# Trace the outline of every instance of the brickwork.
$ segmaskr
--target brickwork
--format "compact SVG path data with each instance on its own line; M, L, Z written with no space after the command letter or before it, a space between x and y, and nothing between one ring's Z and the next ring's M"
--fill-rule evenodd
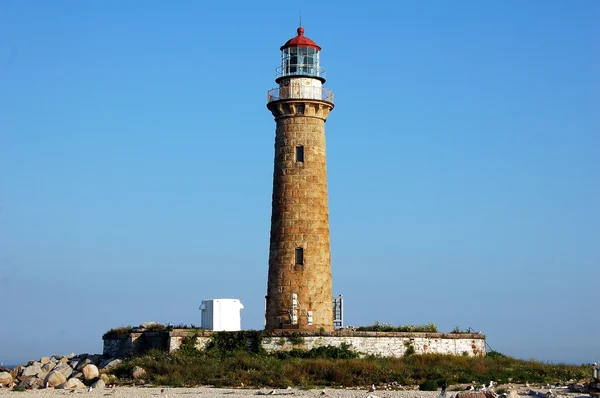
M291 323L290 315L292 292L298 296L297 327L302 330L315 329L333 330L332 297L328 203L324 123L333 105L325 101L311 100L288 100L267 104L276 119L275 154L272 205L266 321L267 330L279 329ZM297 147L303 147L303 161L297 161ZM297 249L302 249L303 257L301 263L297 263ZM312 311L312 325L307 324L308 311Z

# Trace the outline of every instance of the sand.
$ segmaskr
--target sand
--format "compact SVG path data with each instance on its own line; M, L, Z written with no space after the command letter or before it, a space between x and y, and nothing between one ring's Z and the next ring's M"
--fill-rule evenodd
M83 389L77 390L45 389L31 390L24 392L13 392L6 389L0 389L0 397L14 397L23 396L41 398L67 396L74 397L82 395L86 397L150 398L154 397L158 398L211 397L233 398L270 396L295 398L300 397L327 398L365 398L369 397L390 398L436 398L440 397L440 392L418 391L382 391L369 392L365 389L316 389L306 390L294 388L290 389L272 389L266 388L260 389L254 388L248 389L214 388L207 387L195 388L171 388L149 387L118 387L114 388L96 389L90 392ZM589 398L589 395L577 393L567 393L565 389L554 395L558 398ZM527 395L527 391L524 387L517 389L521 396ZM456 391L447 391L446 398L455 395ZM545 389L534 389L542 394Z
M38 398L68 396L72 397L76 396L95 397L143 398L147 397L166 398L201 397L220 397L227 398L272 396L277 397L287 397L294 398L298 397L331 398L365 398L369 395L382 398L435 398L439 397L439 392L413 391L377 391L370 393L365 390L325 389L316 389L308 390L292 389L288 390L282 389L238 389L216 388L163 388L127 387L116 387L118 388L96 389L90 392L83 390L40 389L23 392L14 392L4 389L0 389L0 397L12 397L25 396ZM324 390L326 395L321 394ZM274 394L269 394L272 390Z

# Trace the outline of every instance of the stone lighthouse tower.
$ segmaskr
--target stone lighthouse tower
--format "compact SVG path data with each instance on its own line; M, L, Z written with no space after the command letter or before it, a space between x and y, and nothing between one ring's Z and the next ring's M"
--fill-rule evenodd
M276 71L277 88L269 91L267 106L276 120L275 146L268 282L266 301L266 329L333 330L332 291L325 138L324 127L326 119L333 107L333 92L322 86L325 82L325 70L320 64L320 48L315 42L304 35L304 28L298 27L296 36L286 42L281 48L281 65Z

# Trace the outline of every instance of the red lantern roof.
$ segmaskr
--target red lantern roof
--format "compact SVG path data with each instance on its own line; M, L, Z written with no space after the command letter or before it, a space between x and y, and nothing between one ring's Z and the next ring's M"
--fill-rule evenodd
M297 36L287 41L279 50L284 50L285 48L294 47L311 47L316 49L320 51L321 47L317 45L314 41L304 35L304 29L300 26L297 30Z

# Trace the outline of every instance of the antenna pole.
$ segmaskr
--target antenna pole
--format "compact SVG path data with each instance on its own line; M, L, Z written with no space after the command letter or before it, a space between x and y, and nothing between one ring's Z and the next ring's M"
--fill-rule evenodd
M302 26L302 12L300 9L300 22L299 26Z

